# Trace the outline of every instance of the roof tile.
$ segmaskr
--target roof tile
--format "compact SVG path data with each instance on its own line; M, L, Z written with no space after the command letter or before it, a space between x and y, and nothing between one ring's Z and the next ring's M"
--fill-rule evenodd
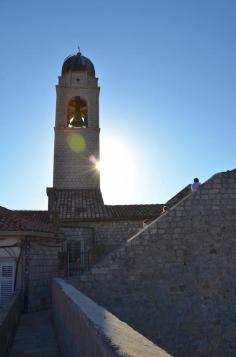
M76 190L70 189L48 189L50 213L58 212L60 220L66 221L69 220L77 221L120 220L125 220L129 219L136 220L140 220L148 218L152 219L156 218L160 215L163 204L128 205L105 205L102 196L100 189L80 189Z
M49 223L49 218L47 211L13 211L6 208L0 206L0 231L30 231L45 232L50 233L56 231L56 227Z

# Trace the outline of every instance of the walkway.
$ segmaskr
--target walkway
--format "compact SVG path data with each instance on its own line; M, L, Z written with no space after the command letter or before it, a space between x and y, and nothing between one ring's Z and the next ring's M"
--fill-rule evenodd
M58 351L58 348L53 329L51 311L50 310L33 313L30 313L21 315L20 321L13 344L12 348L10 352L10 357L59 357L60 355Z

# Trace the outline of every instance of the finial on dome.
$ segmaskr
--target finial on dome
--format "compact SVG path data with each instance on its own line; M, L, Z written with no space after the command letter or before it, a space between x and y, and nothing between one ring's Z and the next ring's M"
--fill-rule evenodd
M81 53L79 44L78 47L77 46L79 53Z

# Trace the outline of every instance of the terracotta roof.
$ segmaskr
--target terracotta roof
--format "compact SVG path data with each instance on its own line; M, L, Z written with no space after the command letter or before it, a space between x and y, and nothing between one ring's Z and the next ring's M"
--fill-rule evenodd
M50 213L58 213L60 220L66 220L71 219L83 221L89 219L102 219L110 217L109 212L104 204L102 196L100 190L96 189L82 189L78 190L68 189L48 189L49 201L49 205Z
M77 190L69 189L53 189L51 188L47 190L49 198L49 205L50 213L58 213L60 220L67 221L67 220L80 221L116 220L127 219L138 220L148 218L153 219L160 215L163 204L137 205L105 205L102 196L100 189L81 189Z
M124 219L146 219L144 218L154 219L158 217L161 213L163 205L164 204L144 204L142 205L122 205L106 206L110 211L113 218Z
M118 220L133 220L156 219L161 213L163 204L124 205L105 205L102 196L100 189L81 189L77 190L69 189L61 189L49 188L47 192L49 197L49 211L42 211L22 210L12 211L0 206L0 231L15 231L19 230L24 231L51 232L55 232L55 227L50 222L50 217L56 221L58 217L62 221L71 221L75 222L92 221L99 221L103 220L107 221ZM178 202L190 192L190 185L188 185L170 200L166 203L169 208Z
M13 212L17 214L17 216L27 220L29 220L39 224L50 224L50 219L48 211L36 210L13 210Z
M41 210L39 215L36 213L37 211L13 211L0 206L0 231L31 231L44 232L51 233L56 231L54 226L51 224L47 224L42 222L42 217L46 214L43 214ZM38 219L35 218L38 216ZM34 220L32 219L34 216Z

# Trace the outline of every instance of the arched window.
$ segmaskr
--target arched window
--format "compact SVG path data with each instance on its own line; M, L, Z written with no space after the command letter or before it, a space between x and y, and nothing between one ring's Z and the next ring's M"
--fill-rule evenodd
M67 117L67 124L69 128L85 128L88 126L87 117L87 105L85 101L80 97L75 97L71 98L68 104Z

